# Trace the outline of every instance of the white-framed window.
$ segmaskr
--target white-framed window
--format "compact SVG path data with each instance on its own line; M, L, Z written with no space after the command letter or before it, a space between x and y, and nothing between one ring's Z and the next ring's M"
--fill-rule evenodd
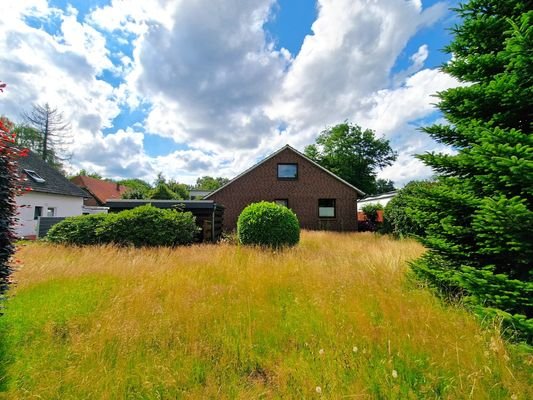
M336 216L336 200L334 199L319 199L318 202L318 214L320 218L335 218Z
M54 217L56 214L56 208L52 207L47 207L47 209L46 216L49 217Z
M298 177L298 164L294 163L279 163L281 164L277 164L277 175L278 179L283 180L296 180Z

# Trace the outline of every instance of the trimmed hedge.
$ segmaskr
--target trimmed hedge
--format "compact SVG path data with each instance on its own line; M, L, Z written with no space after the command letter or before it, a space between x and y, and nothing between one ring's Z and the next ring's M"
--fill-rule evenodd
M90 245L99 243L100 239L96 232L98 228L109 215L107 214L94 214L92 215L84 215L72 217L68 217L51 227L47 234L46 239L54 243L60 243L78 245Z
M263 202L253 203L246 207L241 213L238 219L237 224L238 238L240 243L246 245L257 245L277 248L285 246L294 246L299 242L300 234L300 226L296 214L288 208L271 202L261 201Z
M188 244L192 243L199 229L195 223L195 217L189 212L160 209L147 204L133 209L114 214L105 214L71 217L65 219L52 227L47 235L47 239L54 243L70 244L75 245L106 244L111 243L119 245L129 245L137 247L146 246L170 246Z

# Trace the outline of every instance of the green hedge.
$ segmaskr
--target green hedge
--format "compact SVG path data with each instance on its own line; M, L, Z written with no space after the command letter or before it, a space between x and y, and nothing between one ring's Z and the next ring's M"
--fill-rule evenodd
M56 243L80 245L113 243L119 245L130 245L138 247L145 246L172 246L192 243L199 229L195 223L195 217L189 212L181 212L156 208L150 205L146 205L114 214L105 214L71 217L65 219L52 227L47 235L47 240Z
M287 246L294 246L299 242L300 234L300 226L296 215L293 211L286 207L270 202L263 201L258 203L251 204L244 209L238 218L237 227L239 243L247 245L258 245L276 248Z
M47 234L46 239L54 243L60 243L78 245L90 245L99 243L100 239L96 233L97 229L108 216L108 214L95 214L93 215L85 215L72 217L68 217L51 227Z

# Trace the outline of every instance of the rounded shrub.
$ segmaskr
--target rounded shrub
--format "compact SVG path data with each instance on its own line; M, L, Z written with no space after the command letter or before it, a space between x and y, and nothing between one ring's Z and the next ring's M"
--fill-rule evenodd
M103 243L114 243L119 245L148 246L171 246L185 244L189 244L193 242L198 231L195 221L195 217L189 212L181 212L174 210L160 209L147 204L133 209L114 214L108 214L107 217L97 229L97 235Z
M412 207L413 202L418 198L423 196L426 191L437 185L437 183L428 181L412 181L399 191L397 195L387 204L384 210L384 233L390 233L397 237L421 237L425 236L425 227L423 223L419 221Z
M100 240L97 234L97 229L107 217L107 214L94 214L92 215L85 215L70 217L68 217L51 227L47 234L46 239L51 242L56 243L78 245L90 245L99 243Z
M300 232L300 226L296 214L288 208L271 202L261 201L263 202L253 203L246 207L241 213L237 222L238 239L241 244L250 245L258 245L272 247L276 248L286 246L294 246L299 242Z

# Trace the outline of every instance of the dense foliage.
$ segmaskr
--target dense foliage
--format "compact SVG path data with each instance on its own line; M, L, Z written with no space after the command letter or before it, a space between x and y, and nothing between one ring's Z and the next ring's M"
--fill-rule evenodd
M287 246L294 246L299 242L300 234L300 229L299 222L295 213L288 208L274 203L264 201L251 204L244 209L239 216L237 223L237 228L239 243L247 245L258 245L276 248Z
M198 190L214 191L228 183L229 179L221 177L204 176L197 179L196 184L194 188Z
M413 205L426 194L429 189L437 183L426 181L412 181L403 188L399 190L395 197L391 199L384 209L384 233L390 233L397 237L406 237L413 236L418 237L424 235L425 230L416 217Z
M47 234L46 239L54 243L78 245L89 245L98 244L100 241L100 237L97 233L97 230L103 222L108 216L108 214L96 214L92 215L85 215L69 217L51 227Z
M375 132L369 129L364 130L357 125L351 124L345 122L325 130L316 138L316 144L310 145L305 148L305 154L320 165L332 172L367 194L376 194L378 190L376 179L377 171L392 164L396 160L397 154L391 149L388 139L375 137ZM380 182L381 187L384 182Z
M178 182L174 180L167 180L162 173L159 173L154 183L154 187L140 179L127 179L118 182L129 188L121 197L124 199L143 199L166 200L189 199L189 190L187 185Z
M169 188L167 184L163 183L159 183L155 188L148 192L148 197L149 199L172 200L180 199L180 196L179 196Z
M14 245L15 235L12 229L15 221L17 211L16 207L15 198L16 194L22 190L20 179L17 172L16 161L18 158L27 154L27 150L21 150L13 146L15 142L16 135L11 132L12 125L6 118L0 118L0 299L2 294L7 288L9 281L9 276L11 272L10 259L14 251ZM4 89L6 85L0 82L0 93Z
M359 221L358 226L358 230L364 232L366 231L375 232L381 229L381 222L378 221L379 217L378 212L383 210L383 206L380 204L368 204L363 206L361 210L366 218L362 221Z
M504 0L472 0L462 4L456 10L463 22L454 29L455 38L446 50L454 56L442 70L469 84L439 93L439 106L450 125L432 125L424 130L438 142L452 146L457 154L426 154L419 157L440 175L439 183L414 204L419 225L426 227L423 243L430 250L413 265L414 271L449 296L459 296L477 312L483 315L501 315L506 326L517 328L522 338L533 341L533 240L533 138L531 134L533 105L533 14L530 1Z
M188 244L193 242L198 231L195 221L195 217L189 212L182 212L157 208L150 205L146 205L114 214L104 214L85 216L69 217L55 225L51 228L47 236L48 240L55 243L78 245L101 244L111 243L121 245L130 245L138 247L145 246L170 246Z

